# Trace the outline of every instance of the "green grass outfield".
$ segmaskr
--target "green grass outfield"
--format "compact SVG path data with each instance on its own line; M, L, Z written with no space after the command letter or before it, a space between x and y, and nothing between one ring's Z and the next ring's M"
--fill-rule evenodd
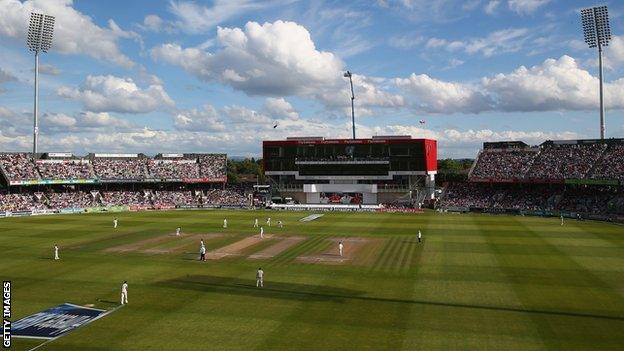
M306 212L221 211L172 211L119 214L120 228L112 230L112 214L27 217L0 220L0 264L3 279L13 280L13 321L65 302L89 304L108 309L116 307L122 280L128 281L130 304L37 350L487 350L624 350L624 226L568 220L562 227L557 219L464 214L379 214L329 213L315 222L297 222ZM158 249L185 246L171 254L122 253L106 251L113 247L141 242L173 232L179 224L185 233L226 233L206 242L208 251L234 242L257 232L252 227L253 217L284 220L285 228L265 231L278 236L297 235L308 238L272 259L250 260L245 256L269 246L268 242L246 250L244 256L197 262L197 242L153 242L147 245ZM325 265L298 262L297 257L317 254L331 245L328 239L343 236L373 237L378 249L361 249L359 264ZM13 350L29 350L41 341L13 338ZM255 271L261 265L265 271L265 289L255 289ZM51 259L54 242L61 246L61 261ZM413 240L418 229L423 231L424 243L418 245ZM229 229L221 229L223 217L228 217Z

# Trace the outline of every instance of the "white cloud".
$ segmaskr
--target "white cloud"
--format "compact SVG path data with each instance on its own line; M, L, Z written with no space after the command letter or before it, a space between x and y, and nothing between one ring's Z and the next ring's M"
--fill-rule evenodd
M143 27L147 30L156 32L160 31L163 25L163 20L157 15L152 14L145 16L143 23Z
M489 15L491 15L495 14L496 10L500 4L500 0L490 0L484 7L484 12Z
M426 44L426 48L441 48L451 52L462 51L468 54L480 54L487 57L497 54L520 51L529 37L530 33L527 28L510 28L507 29L495 31L484 37L478 38L474 38L464 41L456 40L450 41L445 39L435 38L430 38Z
M128 131L137 130L138 128L135 124L124 119L115 117L106 112L96 112L87 111L69 115L62 113L47 113L42 116L41 123L43 131L51 134L78 133L88 133L110 131Z
M248 108L236 105L232 105L230 106L225 106L223 109L224 115L228 118L229 122L234 123L243 123L247 126L249 124L253 124L264 125L268 127L272 123L272 119L268 116L264 114Z
M212 105L205 105L203 110L199 110L195 109L179 111L174 117L175 128L178 130L195 132L200 131L225 131L225 126L219 118L218 113Z
M509 73L502 73L482 78L479 83L471 84L456 82L448 82L436 79L424 74L413 74L406 78L397 78L392 81L396 86L406 92L408 100L415 102L411 105L415 110L436 113L478 113L488 111L519 112L534 111L583 111L598 108L598 79L580 67L574 59L565 55L558 59L547 59L542 64L527 68L522 66ZM608 109L624 109L624 78L605 83L605 104Z
M394 48L401 49L410 49L416 47L420 45L424 42L424 37L414 33L409 34L391 37L388 41L388 45Z
M7 82L16 81L17 79L14 75L9 72L4 70L1 67L0 69L0 84L3 83Z
M488 96L476 87L467 84L455 82L446 82L432 78L425 74L417 75L413 73L407 78L398 78L393 81L399 88L403 89L416 99L414 107L418 110L434 113L452 113L456 112L471 113L477 113L491 109L491 102Z
M298 113L289 102L284 99L285 98L267 98L265 101L264 108L268 114L279 119L280 118L284 118L292 120L297 120L300 118Z
M498 109L506 111L540 111L563 110L587 110L596 108L598 103L598 79L585 70L581 69L574 59L565 55L558 59L547 59L542 64L527 68L523 66L508 74L498 74L493 77L482 79L482 85L496 100ZM624 79L619 79L605 84L605 102L607 107L611 109L624 109Z
M509 0L508 5L509 9L521 15L534 13L534 11L550 2L550 0Z
M317 51L308 31L304 27L292 22L277 21L273 23L259 24L255 22L248 22L243 29L237 28L218 28L217 39L222 49L214 53L196 48L183 48L176 44L165 44L152 49L152 56L156 59L179 66L201 79L207 81L217 80L252 95L281 96L299 94L306 94L328 85L334 84L340 77L343 64L336 56L329 52Z
M30 0L23 2L15 0L0 0L0 35L25 41L30 12L42 12L56 17L52 50L65 54L83 54L97 59L111 62L124 67L132 67L135 63L120 51L118 44L119 39L135 37L134 33L121 30L113 21L109 21L109 28L101 27L95 24L91 18L74 9L71 0L58 0L54 1L36 0Z
M73 99L82 102L86 109L95 112L106 112L147 113L164 106L172 106L174 103L165 91L162 85L153 84L144 89L139 88L131 78L122 78L109 75L105 76L88 76L78 89L63 86L57 90L58 95L63 97Z
M213 28L219 24L248 12L270 6L274 6L280 3L279 1L230 0L215 0L210 7L201 5L190 1L170 1L169 11L179 19L174 23L178 29L190 33L199 33L204 32Z

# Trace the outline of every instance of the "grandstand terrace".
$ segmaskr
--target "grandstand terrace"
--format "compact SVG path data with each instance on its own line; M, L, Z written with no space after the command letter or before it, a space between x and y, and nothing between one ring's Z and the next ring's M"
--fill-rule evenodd
M548 141L538 146L530 146L522 142L508 142L486 143L474 163L469 174L468 182L452 183L446 186L437 203L437 207L441 209L464 211L474 210L479 211L524 213L546 215L561 215L574 217L624 221L624 139Z
M100 211L111 211L172 208L217 207L228 206L239 207L248 206L248 198L243 189L225 189L227 178L227 158L225 154L158 154L153 157L137 154L94 153L81 157L68 153L49 153L39 154L33 160L32 153L0 153L0 179L5 188L0 190L0 216L60 212L64 213Z

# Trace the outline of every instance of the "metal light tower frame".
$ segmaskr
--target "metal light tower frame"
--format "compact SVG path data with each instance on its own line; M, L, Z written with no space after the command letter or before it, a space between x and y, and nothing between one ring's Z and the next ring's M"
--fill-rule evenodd
M600 115L600 138L605 139L605 113L603 93L603 71L602 48L604 46L608 46L608 44L611 39L611 35L609 23L607 6L598 6L596 7L582 9L581 12L582 25L584 34L584 39L590 48L594 48L597 47L599 60L599 83Z
M349 78L351 91L351 102L352 122L352 136L354 140L356 138L355 131L355 125L354 104L354 98L355 100L352 78L352 74L350 71L346 71L342 77Z
M32 12L30 18L27 39L27 48L35 53L34 105L34 117L33 140L33 158L37 157L36 156L38 145L39 123L38 112L39 84L38 74L39 64L39 52L47 52L51 47L55 21L55 17L48 15Z

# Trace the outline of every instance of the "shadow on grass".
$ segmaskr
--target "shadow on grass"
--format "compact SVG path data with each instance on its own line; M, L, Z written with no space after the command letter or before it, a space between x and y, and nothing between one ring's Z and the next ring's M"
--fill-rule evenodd
M281 299L286 299L308 301L324 301L343 302L347 299L360 296L364 293L360 291L333 287L292 283L272 282L265 280L263 288L257 288L255 284L255 280L202 275L190 275L174 279L161 281L156 283L157 285L169 288L174 288L235 295L240 295Z
M200 275L190 275L184 277L156 282L157 285L169 288L175 288L208 292L238 295L307 301L329 301L333 302L364 301L396 304L437 306L441 307L498 311L502 312L525 313L547 316L558 316L582 318L589 318L624 321L624 316L598 314L582 312L549 310L468 304L419 300L414 300L364 296L364 292L356 290L325 286L265 281L265 288L257 288L254 281L235 278Z

